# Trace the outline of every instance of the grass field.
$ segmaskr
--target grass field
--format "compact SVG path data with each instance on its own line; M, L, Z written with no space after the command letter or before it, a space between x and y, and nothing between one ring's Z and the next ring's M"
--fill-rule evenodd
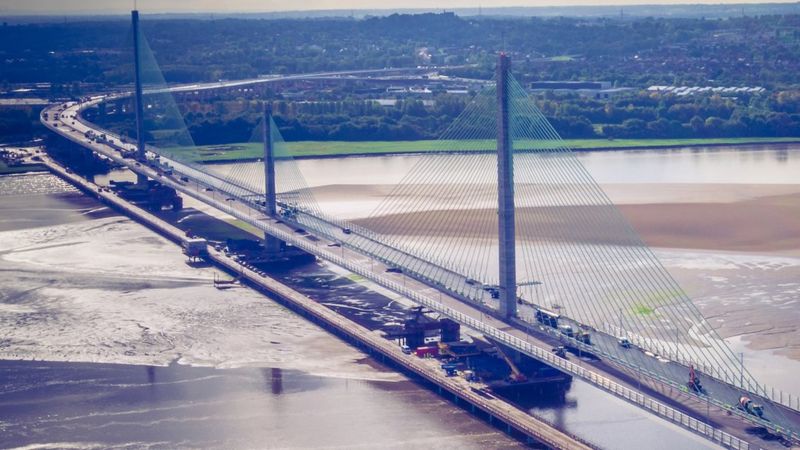
M294 157L322 157L356 155L369 155L432 152L487 150L493 148L493 141L471 141L467 144L453 141L424 140L422 141L361 141L357 142L337 141L302 141L285 143L285 150L278 150L278 153L284 152ZM621 139L617 140L597 139L565 140L566 145L575 150L602 150L636 148L648 148L717 145L733 145L754 144L770 142L800 142L800 138L721 138L717 139ZM207 146L171 148L170 152L178 154L193 161L225 161L260 158L263 154L262 144L258 143L243 143Z

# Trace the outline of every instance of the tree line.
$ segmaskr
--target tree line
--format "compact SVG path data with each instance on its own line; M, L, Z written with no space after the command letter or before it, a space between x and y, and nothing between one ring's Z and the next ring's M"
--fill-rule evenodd
M566 139L595 138L636 138L641 139L800 136L800 103L800 93L790 92L723 97L719 95L673 96L642 91L606 101L574 95L547 94L532 96L532 100L548 119L560 136ZM284 139L293 141L314 140L363 141L382 140L418 140L438 138L463 111L471 97L463 95L440 94L425 102L419 99L399 99L392 105L384 106L373 100L355 99L297 102L277 99L272 101L275 120ZM195 145L206 145L259 140L260 102L246 99L191 101L178 104L178 109L160 108L153 102L146 121L149 138L154 144L164 144L169 135L165 130L176 130L185 126ZM133 115L123 112L102 116L94 111L88 113L90 120L133 136Z

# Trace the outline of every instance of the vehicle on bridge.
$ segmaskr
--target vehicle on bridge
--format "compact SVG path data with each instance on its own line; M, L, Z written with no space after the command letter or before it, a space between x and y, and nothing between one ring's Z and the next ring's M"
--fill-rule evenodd
M296 206L292 205L287 205L280 209L280 215L287 219L292 220L296 218L297 217L298 209Z
M204 258L208 256L207 244L207 240L202 238L187 238L183 243L183 250L185 255L189 257L191 261L198 260Z
M575 338L577 341L587 345L592 345L591 338L591 333L585 329L581 329L575 334Z
M695 371L693 366L690 366L690 378L686 385L695 393L707 395L708 394L706 390L702 385L700 378L697 375Z
M741 396L739 400L738 408L749 414L756 416L763 419L763 406L759 404L756 404L753 400L746 396Z
M489 293L492 299L499 299L500 295L500 293L499 286L493 285L484 285L482 288L484 291Z
M554 328L558 328L559 326L558 322L560 315L551 311L546 310L541 308L537 308L535 313L535 317L538 322L547 326Z

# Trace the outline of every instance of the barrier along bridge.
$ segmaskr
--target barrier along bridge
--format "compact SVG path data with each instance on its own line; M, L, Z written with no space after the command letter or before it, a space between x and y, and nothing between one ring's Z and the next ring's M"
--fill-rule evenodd
M174 127L168 145L145 145L146 104L182 123L172 93L262 83L268 80L167 88L162 78L142 89L148 74L160 75L138 29L138 16L134 12L135 91L86 99L60 113L76 117L72 132L104 134L103 142L74 139L67 129L50 128L131 168L139 174L139 183L147 183L147 170L158 170L162 182L265 231L266 251L279 258L288 244L350 270L517 351L584 380L728 447L749 448L741 429L760 427L789 442L800 442L798 408L772 401L767 387L758 383L609 199L513 77L509 57L499 54L494 82L477 94L436 143L436 150L425 156L382 198L368 216L349 220L329 213L307 181L272 118L269 104L264 105L263 120L254 139L263 144L263 160L219 167L200 164L186 158L185 147L193 145L185 125ZM132 100L135 106L137 141L130 143L80 118L80 112L104 102ZM561 356L552 352L553 342L574 352ZM300 228L315 236L313 240L296 232Z

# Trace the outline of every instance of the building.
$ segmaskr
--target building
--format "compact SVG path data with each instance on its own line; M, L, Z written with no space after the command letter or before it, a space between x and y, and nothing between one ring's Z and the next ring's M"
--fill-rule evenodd
M598 99L608 99L634 90L633 88L625 87L613 87L611 83L606 81L535 81L530 83L529 87L534 92L547 92L576 93L582 96Z

